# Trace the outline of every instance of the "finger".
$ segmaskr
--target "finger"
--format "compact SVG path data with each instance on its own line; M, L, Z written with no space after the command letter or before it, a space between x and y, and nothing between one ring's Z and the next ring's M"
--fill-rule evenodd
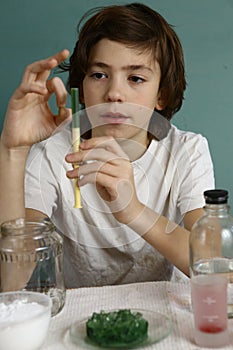
M74 169L67 172L67 177L72 178L79 177L88 175L92 173L99 173L97 172L104 174L114 177L120 177L122 174L122 169L118 167L112 165L108 163L104 163L96 161L94 162L80 165L79 167Z
M96 184L97 188L99 186L105 190L105 194L108 193L108 199L111 203L111 210L116 211L122 210L127 207L134 196L134 188L132 184L128 180L122 179L115 179L108 175L97 173L92 173L83 177L78 180L78 184L80 187L85 185L89 183Z
M50 73L51 69L55 68L55 67L68 57L69 53L70 52L66 49L48 58L38 61L35 62L27 66L24 73L22 81L23 83L30 82L37 80L45 81L48 77Z
M55 116L55 122L57 126L64 126L68 123L72 121L72 113L71 109L65 108L66 107L62 107L58 109L60 110L59 111L58 115Z
M78 169L78 176L86 175L90 173L99 173L111 176L112 177L124 179L129 179L132 177L131 164L125 161L120 161L117 158L117 162L113 163L106 162L106 163L96 161L96 162L82 164Z
M57 126L62 125L63 125L63 121L64 122L68 123L72 118L72 114L71 109L66 108L65 106L66 104L67 92L63 82L60 78L56 77L54 77L46 82L46 86L48 91L47 100L50 98L51 94L55 93L56 99L56 103L58 107L58 113L55 117L55 122Z
M93 148L98 149L102 148L103 149L125 159L128 159L128 157L121 147L115 139L111 137L107 137L103 136L105 137L98 137L85 140L80 144L80 149L84 150L93 149Z
M118 167L114 166L113 165L108 163L98 162L96 162L98 161L90 163L81 165L78 169L78 175L80 176L87 175L91 173L100 173L112 176L113 177L118 177L120 173L118 169Z
M52 93L55 93L56 99L56 103L58 107L65 107L66 104L67 92L63 82L60 78L56 77L46 81L46 86L48 90L49 94L48 99Z
M45 96L48 92L47 88L41 85L36 83L26 84L21 83L21 85L16 89L14 94L13 94L12 98L16 100L20 100L22 98L28 93L34 93Z
M89 161L100 161L103 163L110 162L108 163L116 164L117 162L128 161L126 162L130 161L126 158L123 158L114 153L112 153L104 149L95 148L90 150L86 151L77 152L69 154L66 157L66 161L69 163L81 163Z
M37 74L42 72L46 70L50 70L58 65L68 57L69 53L69 51L65 49L60 52L59 52L54 55L42 60L36 61L28 65L25 70L27 73L28 74L32 73L33 74Z
M114 180L115 179L108 175L97 173L91 173L78 179L78 184L80 187L83 186L87 184L97 184L101 186L106 189L109 193L110 194L116 194L116 186L117 188L115 181L118 182L120 180L116 179L114 182Z
M68 50L64 50L56 54L50 58L48 60L48 65L49 63L52 67L44 71L38 73L37 76L37 80L47 80L48 76L50 75L51 69L55 68L57 66L68 57L69 53L69 51Z

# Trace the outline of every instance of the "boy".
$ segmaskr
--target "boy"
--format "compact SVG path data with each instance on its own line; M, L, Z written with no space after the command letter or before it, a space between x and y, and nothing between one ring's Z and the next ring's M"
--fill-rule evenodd
M203 213L203 191L214 186L213 169L207 142L201 135L180 131L168 122L181 106L186 85L182 49L176 33L159 14L143 4L134 3L121 6L111 6L96 10L81 28L78 41L68 63L62 63L70 54L65 50L49 58L32 64L27 67L20 86L10 100L1 139L1 221L21 217L50 217L64 238L65 270L65 281L68 288L171 279L174 265L185 274L189 275L189 255L188 246L189 232L193 224ZM58 77L48 80L50 70L58 65L69 72L68 88L78 87L84 110L82 120L84 131L79 152L72 152L71 128L67 126L62 128L63 122L70 121L71 113L66 107L66 89ZM73 187L71 179L77 180L81 191L82 209L73 208ZM48 105L48 99L55 92L59 115L53 115ZM80 167L71 167L76 163Z

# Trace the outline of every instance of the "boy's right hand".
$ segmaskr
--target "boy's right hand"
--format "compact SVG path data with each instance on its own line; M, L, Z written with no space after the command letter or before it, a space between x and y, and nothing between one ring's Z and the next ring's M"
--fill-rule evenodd
M9 102L1 138L1 143L8 149L17 148L23 146L30 146L35 143L43 140L49 137L63 121L70 117L71 119L71 111L65 107L67 93L62 80L57 77L47 80L50 74L50 71L67 58L69 54L68 50L64 50L46 59L35 62L27 66L20 85L13 94ZM48 103L50 96L55 92L57 106L61 110L57 115L53 114Z

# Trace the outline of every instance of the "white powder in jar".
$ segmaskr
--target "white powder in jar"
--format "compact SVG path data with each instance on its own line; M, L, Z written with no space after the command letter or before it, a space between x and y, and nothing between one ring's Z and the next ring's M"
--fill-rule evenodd
M44 309L44 306L39 304L35 302L28 303L26 300L16 300L9 304L1 303L0 304L0 324L4 323L24 321L37 315Z
M9 304L0 303L0 350L35 350L40 348L44 341L48 329L50 318L50 309L46 311L46 307L35 302L28 302L22 299L23 300L16 300Z

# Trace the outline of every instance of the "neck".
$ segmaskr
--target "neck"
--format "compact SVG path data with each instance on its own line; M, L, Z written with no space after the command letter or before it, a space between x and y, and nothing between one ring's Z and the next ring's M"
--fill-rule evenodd
M140 158L146 151L150 143L149 140L144 144L139 143L134 140L128 139L117 139L117 141L120 145L121 147L128 156L131 162L136 160Z

